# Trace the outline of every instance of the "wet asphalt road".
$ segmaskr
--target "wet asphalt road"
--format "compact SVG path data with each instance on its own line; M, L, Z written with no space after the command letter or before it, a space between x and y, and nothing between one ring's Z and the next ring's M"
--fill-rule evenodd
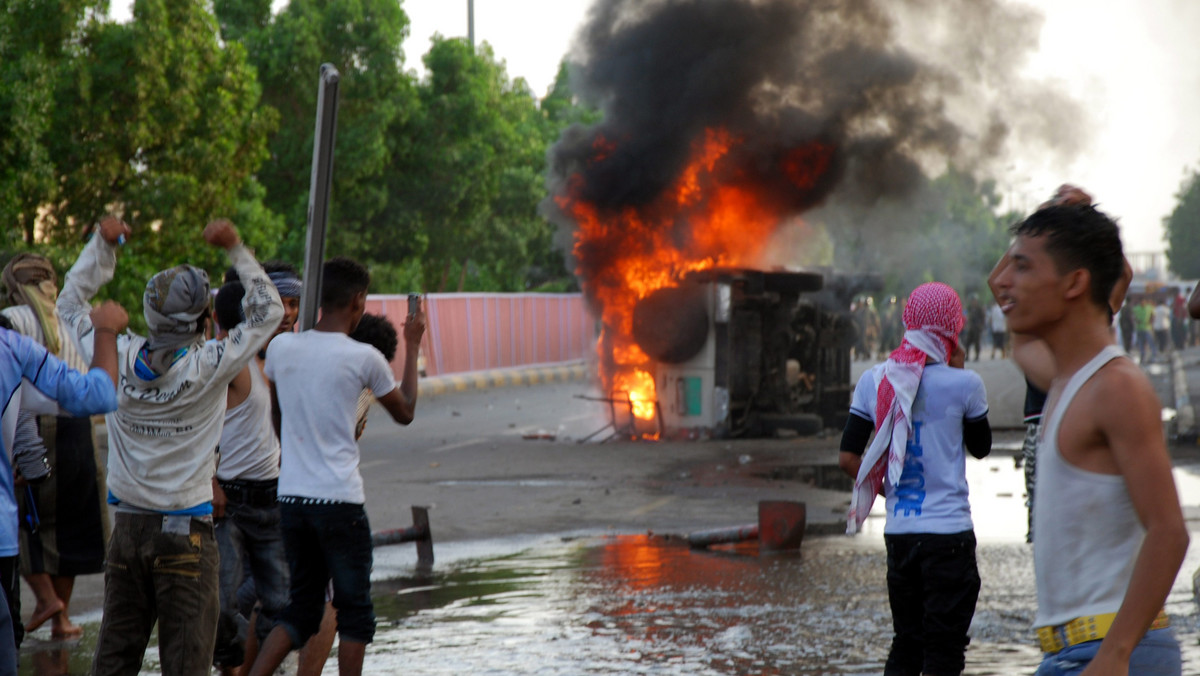
M375 529L407 526L409 504L430 504L438 562L431 574L417 574L411 544L378 549L375 573L381 632L368 654L368 673L598 673L879 673L890 630L883 575L881 517L873 518L862 536L818 536L839 530L848 496L835 471L837 434L821 439L670 444L574 443L605 425L604 408L575 396L590 394L583 383L450 394L421 402L415 424L400 429L374 413L361 446L369 512ZM1018 445L1020 380L1007 362L975 363L988 385L994 425L1014 431L999 434L995 457L973 465L971 483L984 588L973 627L967 674L1030 673L1038 658L1029 629L1034 605L1030 549L1024 543L1024 508L1020 473L1010 455ZM757 551L695 552L672 537L699 528L752 521L758 499L801 499L809 505L810 535L799 555L758 556ZM84 671L98 619L99 576L81 579L75 618L89 623L83 643L57 647L36 633L21 662L27 674L36 663L70 660L72 674ZM1200 565L1190 553L1168 605L1186 647L1189 674L1200 668L1190 574ZM1200 512L1200 462L1191 446L1179 448L1177 479L1188 512ZM156 673L152 655L145 673Z

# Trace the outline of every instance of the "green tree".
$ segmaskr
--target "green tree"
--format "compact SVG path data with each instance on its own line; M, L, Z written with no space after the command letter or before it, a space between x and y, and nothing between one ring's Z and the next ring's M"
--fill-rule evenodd
M429 75L417 87L419 105L406 123L393 129L395 147L404 147L392 174L395 221L407 223L410 236L399 246L410 247L421 256L424 288L432 290L507 289L521 288L531 259L531 246L548 241L549 226L537 213L537 205L544 196L543 176L547 138L546 121L523 79L511 80L486 43L473 52L465 40L435 37L430 51L423 57Z
M1183 279L1194 279L1200 277L1200 173L1192 169L1182 182L1179 190L1176 194L1177 203L1171 214L1164 219L1164 237L1167 243L1166 252L1170 270Z
M394 153L387 131L400 122L412 104L411 80L403 71L402 43L408 32L408 18L395 0L294 0L267 26L259 30L254 0L227 0L218 5L231 13L221 21L243 36L264 87L263 100L282 114L279 130L270 140L270 156L257 175L267 189L266 205L285 218L288 227L282 248L284 256L297 262L303 257L319 68L322 63L331 62L340 72L338 121L327 251L371 259L380 232L387 232L392 224L381 219L389 200L386 177Z
M601 122L603 116L601 111L581 103L570 88L570 64L564 59L560 64L555 81L547 95L541 102L541 110L550 124L547 128L553 136L548 141L554 141L564 128L572 124L588 126Z
M271 9L271 0L213 0L213 9L219 23L222 39L229 41L252 41L256 42L262 38L261 33L269 27L272 18Z
M27 181L16 189L24 218L36 218L38 247L65 265L74 257L88 228L100 214L116 210L132 223L136 231L123 254L120 274L105 292L132 309L139 305L146 278L156 270L185 261L216 271L226 265L217 251L203 245L198 234L206 221L217 216L237 216L245 240L267 256L278 237L279 220L261 207L262 189L255 183L254 172L266 156L266 137L277 121L274 111L261 106L258 82L240 44L222 44L214 16L203 4L168 0L136 0L132 21L122 24L97 20L90 13L81 18L72 3L30 3L48 10L58 4L57 22L48 18L32 27L42 30L43 53L55 55L46 78L37 81L35 96L51 101L40 142L51 181Z
M531 288L561 292L579 290L578 281L567 265L571 241L560 241L554 228L548 226L537 233L530 245L531 258L526 273L526 285ZM542 126L547 134L546 142L547 147L555 142L565 129L573 125L591 126L600 122L604 116L600 110L582 103L570 88L570 66L564 59L560 64L554 84L539 106L546 123Z
M39 207L57 194L57 173L51 145L51 133L55 111L55 92L69 81L69 70L76 51L73 46L93 23L85 18L101 4L96 0L78 0L49 3L36 0L8 0L0 14L0 218L6 225L1 247L15 247L19 241L33 245Z

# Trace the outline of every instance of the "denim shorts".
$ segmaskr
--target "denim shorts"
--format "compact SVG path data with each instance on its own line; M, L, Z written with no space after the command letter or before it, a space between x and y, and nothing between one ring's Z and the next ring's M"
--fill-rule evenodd
M332 581L333 593L332 603L337 612L338 635L343 639L369 644L374 637L375 619L370 591L370 573L373 561L373 552L369 522L363 505L350 503L314 504L298 504L281 501L282 531L290 567L290 601L280 620L295 645L301 645L318 630L324 611L326 588Z
M1170 627L1148 631L1132 652L1128 673L1132 676L1180 676L1182 669L1182 664L1180 647L1171 630ZM1102 641L1094 640L1068 647L1056 653L1046 654L1034 676L1074 676L1082 672L1096 655Z

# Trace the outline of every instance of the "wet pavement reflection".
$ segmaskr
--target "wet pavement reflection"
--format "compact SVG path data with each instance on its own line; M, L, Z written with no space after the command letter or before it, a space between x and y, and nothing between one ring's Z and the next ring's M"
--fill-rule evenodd
M540 539L511 548L446 544L433 571L422 575L394 560L412 561L410 550L380 554L374 587L379 624L375 644L369 648L365 673L378 674L876 674L881 672L891 636L880 516L872 517L863 535L808 537L798 553L760 553L754 543L693 551L682 538L647 534ZM1001 457L969 464L982 590L972 627L966 675L1032 673L1041 659L1030 628L1035 606L1031 546L1024 543L1025 518L1021 472L1011 457ZM1200 674L1200 641L1191 578L1200 561L1192 547L1166 606L1184 650L1185 674ZM63 653L36 651L37 638L22 653L22 674L64 672L39 670L46 661L66 657L70 673L86 673L92 646L84 642ZM1177 469L1181 495L1200 496L1197 467ZM155 674L153 647L144 673ZM95 637L95 619L86 625L86 636ZM336 660L330 660L325 673L336 674Z

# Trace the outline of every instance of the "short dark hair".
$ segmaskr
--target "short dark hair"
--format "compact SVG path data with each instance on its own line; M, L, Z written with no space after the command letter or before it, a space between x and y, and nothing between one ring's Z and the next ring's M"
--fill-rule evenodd
M1124 256L1118 226L1114 220L1091 205L1052 205L1038 210L1012 229L1016 236L1046 236L1046 249L1061 274L1082 268L1089 271L1091 279L1091 300L1107 309L1112 290L1124 271Z
M386 316L364 313L357 327L350 335L354 340L371 345L381 352L388 362L393 361L398 347L398 334L394 325Z
M356 295L367 291L370 281L370 275L366 267L354 260L346 257L334 257L325 262L323 268L321 295L321 307L325 309L340 309L348 306Z
M271 260L260 263L264 271L268 274L276 272L287 272L300 277L296 267L290 263L280 260ZM223 283L239 282L240 279L235 267L231 266L224 272Z
M269 274L271 273L282 272L290 273L298 277L300 276L295 266L285 261L276 259L266 261L261 264L265 272Z
M223 285L218 291L214 300L214 306L217 323L223 330L228 331L232 329L243 321L242 301L245 294L244 286L238 281L232 281Z

